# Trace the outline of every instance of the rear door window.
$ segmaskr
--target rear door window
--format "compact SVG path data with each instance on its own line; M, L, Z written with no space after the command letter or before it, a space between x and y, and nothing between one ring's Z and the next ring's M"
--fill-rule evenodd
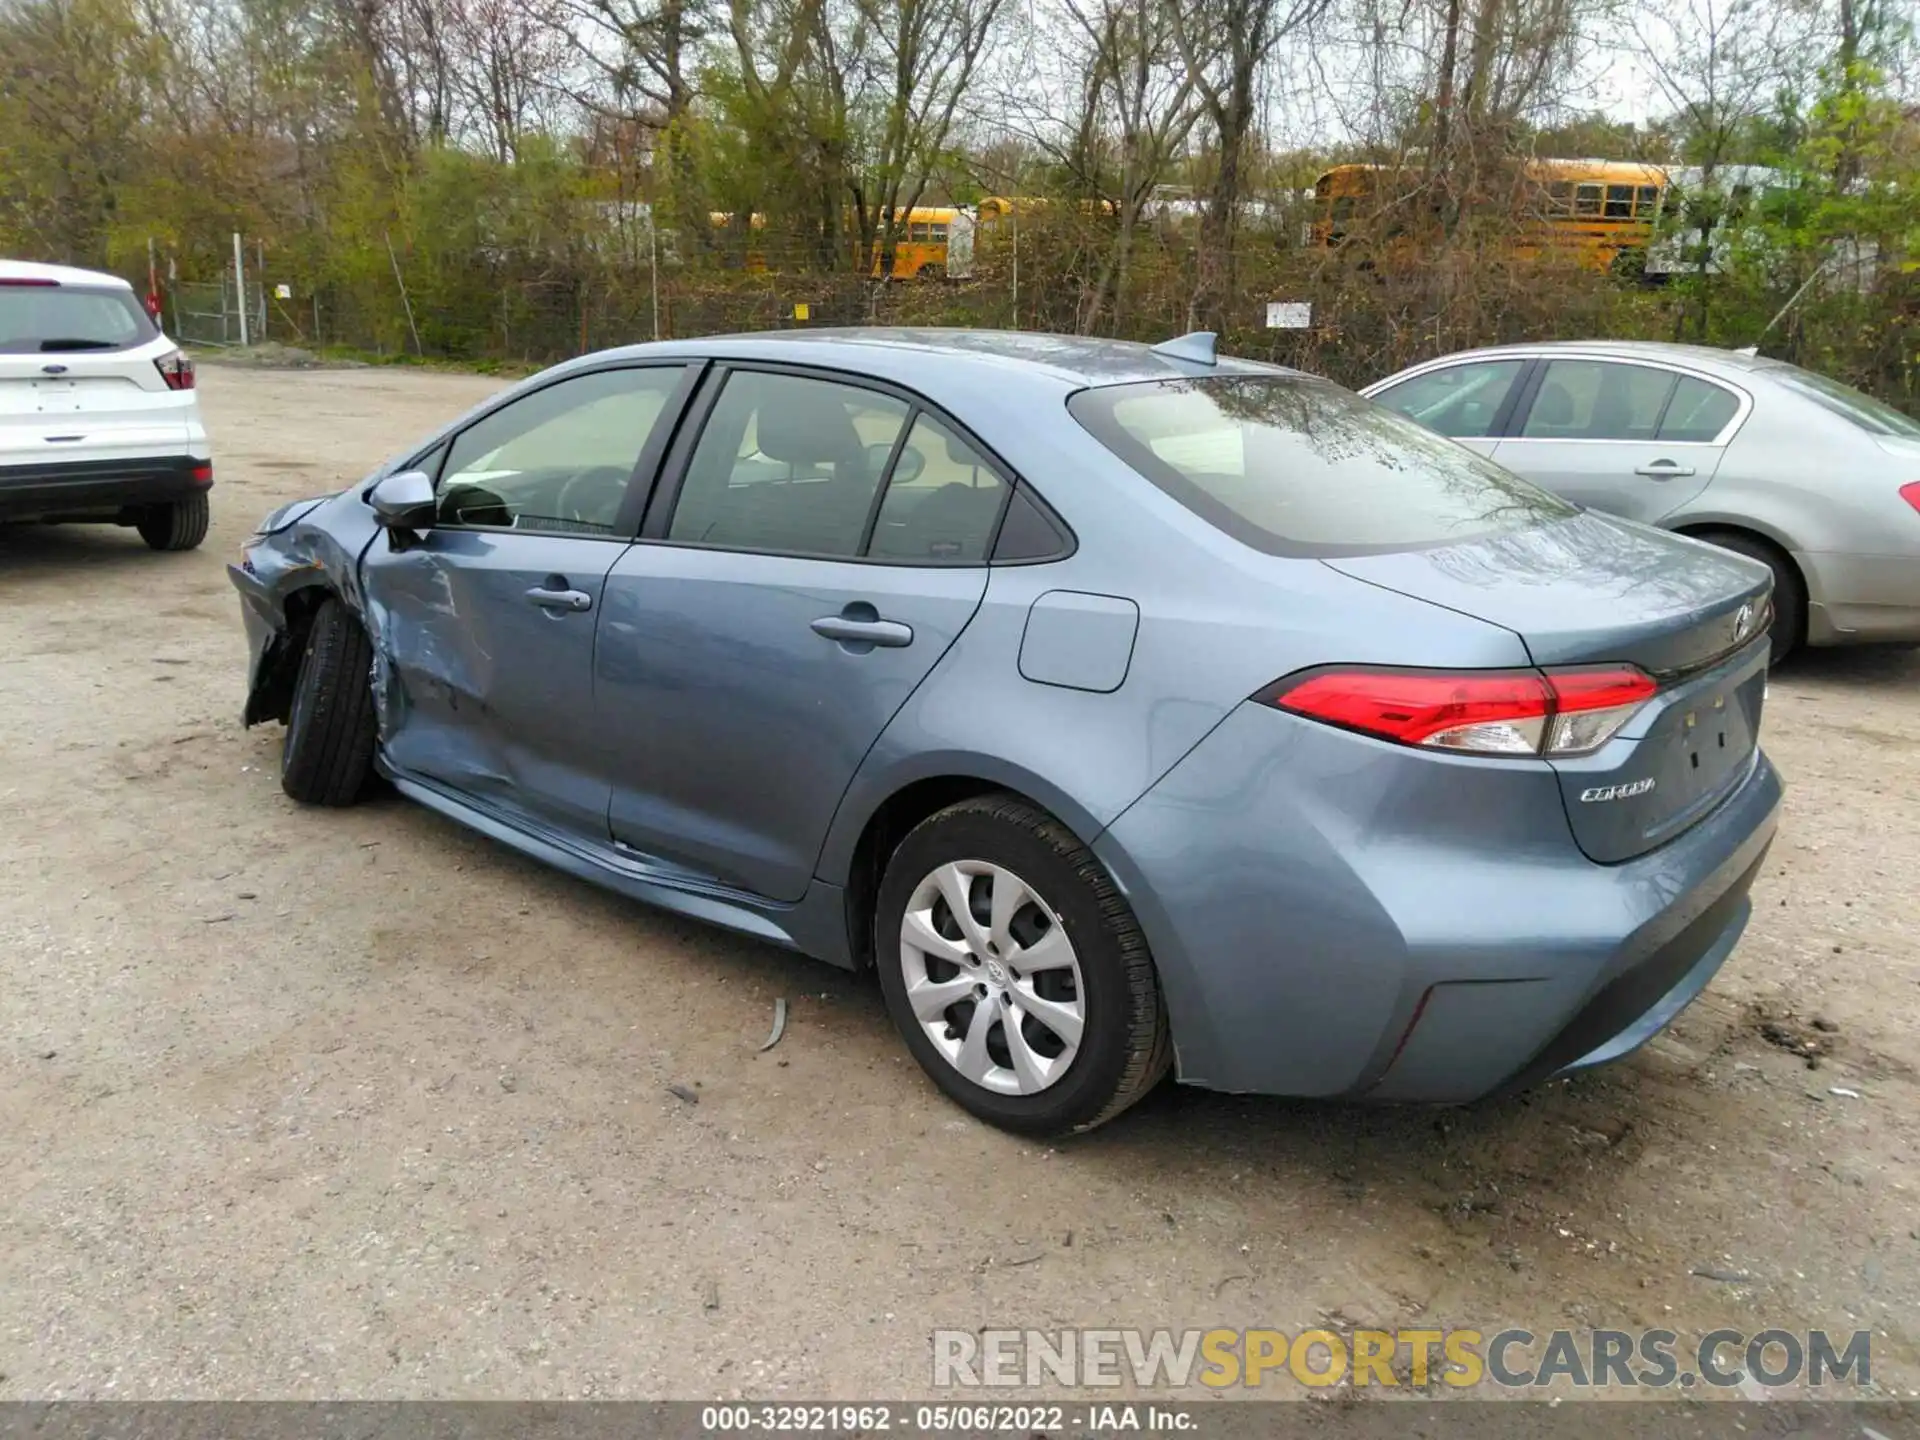
M1576 513L1573 507L1405 417L1324 381L1305 376L1257 375L1149 382L1083 390L1069 400L1069 411L1097 440L1171 497L1222 531L1265 553L1289 555L1355 555L1446 545L1562 519Z
M131 291L114 288L0 282L0 353L51 353L120 350L146 343L157 335L157 330Z
M1653 440L1678 377L1672 372L1636 365L1594 360L1553 360L1548 364L1519 434L1532 439L1626 440Z
M795 555L853 559L861 552L876 497L907 424L910 407L895 396L809 376L741 370L729 375L695 447L669 526L668 537L674 542Z
M1690 376L1684 376L1679 379L1658 429L1658 439L1692 443L1712 443L1739 411L1739 399L1731 391L1707 381Z
M907 563L982 563L1009 489L1004 479L976 450L930 414L920 412L895 460L867 553L872 558Z

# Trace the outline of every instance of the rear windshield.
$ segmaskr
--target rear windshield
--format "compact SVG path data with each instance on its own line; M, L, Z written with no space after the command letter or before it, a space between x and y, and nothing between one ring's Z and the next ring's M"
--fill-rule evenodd
M41 353L121 349L145 343L158 332L130 290L102 287L23 285L0 282L0 353Z
M1789 365L1778 364L1766 367L1765 373L1780 384L1850 422L1859 428L1875 435L1920 438L1920 422L1884 403L1830 378Z
M1297 376L1237 376L1139 383L1080 391L1069 400L1069 411L1097 439L1169 495L1225 533L1267 554L1348 555L1425 548L1470 540L1572 516L1576 509L1420 424L1322 380Z

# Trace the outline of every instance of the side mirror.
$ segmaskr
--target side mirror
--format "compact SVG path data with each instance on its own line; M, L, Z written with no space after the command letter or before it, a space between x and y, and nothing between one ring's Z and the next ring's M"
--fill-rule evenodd
M390 530L420 531L431 528L437 517L437 504L432 479L420 470L406 470L387 475L374 486L368 497L378 524Z

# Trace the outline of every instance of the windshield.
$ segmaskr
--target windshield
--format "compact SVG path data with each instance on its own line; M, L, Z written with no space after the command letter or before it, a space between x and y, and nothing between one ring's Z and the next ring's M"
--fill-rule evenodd
M1884 403L1830 378L1786 364L1766 366L1765 373L1787 388L1845 419L1859 428L1875 435L1920 438L1920 422Z
M1139 383L1081 391L1069 400L1070 413L1102 443L1176 500L1229 535L1268 554L1349 555L1435 547L1550 522L1576 514L1574 508L1457 444L1388 409L1322 380L1303 376L1259 375Z
M0 353L48 353L129 348L149 341L158 332L131 292L120 288L0 283Z

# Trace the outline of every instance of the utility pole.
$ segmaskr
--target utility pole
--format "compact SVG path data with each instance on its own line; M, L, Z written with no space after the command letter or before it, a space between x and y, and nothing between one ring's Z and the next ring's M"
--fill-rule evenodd
M236 231L232 235L236 292L236 306L239 324L239 342L242 347L249 346L249 317L245 290L243 241L240 233Z

